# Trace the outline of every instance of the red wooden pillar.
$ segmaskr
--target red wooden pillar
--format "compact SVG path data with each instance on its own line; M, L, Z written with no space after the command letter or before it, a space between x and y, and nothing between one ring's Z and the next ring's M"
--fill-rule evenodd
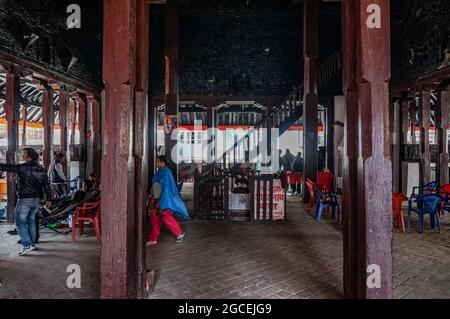
M176 153L176 140L172 140L172 133L178 125L177 120L179 96L178 79L178 47L179 43L178 20L177 5L171 1L166 3L165 20L165 118L164 122L165 136L165 154L171 161L171 168L177 173L176 157L171 155Z
M415 100L411 100L409 103L410 124L410 128L411 144L416 145L417 143L416 130L417 120L416 122L417 112L417 104Z
M68 118L69 104L69 95L65 88L60 87L58 91L59 95L59 115L60 137L60 151L67 156L68 150L68 130L69 122L68 124L69 116Z
M357 89L357 109L351 110L358 114L357 118L347 118L347 122L352 128L359 127L357 141L359 141L357 176L358 183L354 186L354 181L350 181L352 190L356 191L346 200L357 201L357 209L347 210L345 219L344 238L344 286L347 297L368 298L392 298L392 214L391 210L392 180L389 138L389 93L390 67L390 21L389 16L390 4L389 0L345 0L343 8L344 20L344 64L348 71L351 61L356 62L351 69L352 76L356 77ZM349 39L356 38L356 56L351 55L348 50L351 46ZM350 103L347 107L347 117L349 111ZM347 155L350 148L347 143ZM357 247L353 252L348 250Z
M28 110L27 107L24 106L22 112L22 140L21 142L22 146L26 146L27 144L27 135L26 137L27 131L27 125L26 127Z
M147 112L148 30L148 0L104 1L103 74L105 85L105 105L104 156L102 162L102 218L101 281L101 298L144 298L146 285L145 268L145 206L147 187L147 123L148 119Z
M362 0L358 2L357 18L357 37L358 49L357 58L359 105L360 143L361 147L358 164L358 213L357 226L358 238L357 242L358 258L358 298L392 298L393 281L392 258L392 214L391 210L392 184L392 174L389 147L389 124L388 120L390 67L390 0ZM376 278L368 276L368 272L380 278L378 288Z
M102 158L101 149L101 115L100 104L97 98L93 96L89 96L88 99L90 107L90 114L91 118L90 123L91 128L90 129L91 133L92 149L93 172L97 173L97 176L101 176L101 156Z
M304 52L304 95L303 114L304 136L304 163L305 181L309 179L315 182L317 181L318 158L318 106L317 83L317 70L318 48L319 38L318 40L319 18L319 1L315 0L305 0L304 5L304 26L303 30ZM304 201L309 203L309 196L308 192L304 192Z
M94 147L94 143L93 120L93 109L95 106L94 98L90 96L87 96L86 111L86 141L85 145L86 153L85 161L86 173L86 177L94 171L93 165Z
M420 139L420 148L419 175L419 184L422 185L428 184L431 180L431 161L430 142L429 133L431 117L431 92L428 90L422 90L419 94L419 121L421 130Z
M391 150L392 174L393 179L392 182L393 188L393 192L399 193L400 191L401 168L400 163L400 154L401 144L399 140L401 129L401 123L400 106L399 99L391 99L390 102L389 113L390 121L390 125L389 129L391 134L390 133Z
M74 99L70 99L70 112L69 116L70 134L70 145L75 145L76 143L75 137L76 131L76 117L77 111L76 102Z
M403 93L399 103L401 108L400 112L401 114L401 122L400 143L401 148L408 143L408 133L410 128L409 111L409 103L408 92ZM399 183L400 181L399 189L401 193L406 194L408 190L408 162L404 161L400 158L400 176Z
M135 208L134 238L135 260L136 281L134 285L134 293L136 297L146 297L149 293L147 285L146 250L146 244L148 235L147 230L147 204L148 184L149 168L148 170L149 156L149 100L148 96L149 82L149 76L148 72L149 66L149 22L150 16L148 0L137 0L136 27L136 66L135 99L135 105L133 135L133 155L135 162L135 179L134 183L136 207Z
M42 105L42 109L43 115L42 122L44 129L44 136L43 159L43 164L46 169L48 169L50 165L53 158L53 144L54 122L54 118L53 95L53 91L51 87L44 83L40 85L43 95Z
M357 294L357 258L358 258L356 246L357 242L357 184L358 150L357 143L354 142L358 140L358 109L356 73L356 9L356 0L346 0L342 2L342 41L343 59L342 63L343 69L343 89L345 100L344 150L343 167L343 217L342 221L343 225L343 257L344 271L343 275L344 291L345 298L356 298Z
M8 149L6 155L6 162L9 164L16 164L16 153L18 149L18 128L20 108L20 68L11 65L6 77L6 98L5 100L8 136ZM11 173L7 173L7 221L11 223L14 221L14 211L17 200L16 189L16 183Z
M207 109L206 124L205 122L207 129L207 151L205 161L206 159L207 163L213 163L214 156L213 149L214 151L213 142L214 134L212 130L214 125L214 118L213 120L214 113L214 109L215 105L211 103L212 104L204 105Z
M80 141L80 145L83 145L82 150L82 157L79 163L79 167L80 185L82 185L86 177L87 152L87 100L85 96L81 94L76 94L75 98L78 105L78 124Z
M437 166L437 172L436 176L441 186L449 183L449 141L448 137L447 132L450 122L450 93L448 90L448 83L446 83L445 86L438 91L438 98L439 104L438 106L439 120L437 124L438 130L438 136L437 136L439 148L439 156Z
M64 166L65 173L69 181L70 179L70 173L68 157L68 121L69 99L69 94L64 87L59 86L55 89L57 89L59 94L59 116L60 138L60 152L66 155L66 160ZM70 185L67 186L70 187Z

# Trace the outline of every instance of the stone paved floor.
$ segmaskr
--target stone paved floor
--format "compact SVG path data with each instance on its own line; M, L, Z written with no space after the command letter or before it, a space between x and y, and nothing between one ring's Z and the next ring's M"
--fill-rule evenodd
M0 299L13 298L25 298L29 299L38 298L52 299L89 298L99 298L99 292L100 244L96 240L92 229L87 228L84 236L77 238L77 242L72 242L71 235L61 235L49 230L42 230L41 238L36 250L27 255L20 257L17 254L21 246L17 244L18 236L8 235L7 231L15 228L10 225L0 224ZM81 289L68 289L66 282L68 277L67 266L73 264L80 265L81 275Z
M178 245L170 235L163 230L158 245L148 248L147 267L156 270L156 279L152 298L342 298L342 241L339 226L333 221L326 218L318 225L297 200L289 199L288 218L286 222L272 224L256 223L237 224L233 223L196 221L182 224L187 233L186 240ZM17 237L5 234L13 226L0 224L0 299L7 298L99 298L99 257L100 247L91 229L73 244L69 235L65 236L49 231L43 233L39 250L21 258L16 255L19 247L16 243ZM425 234L418 234L414 229L405 234L394 231L394 248L395 298L450 298L450 217L446 218L442 235L427 229ZM79 264L82 272L82 289L69 289L66 285L67 274L66 267L70 264ZM193 203L186 198L189 206Z

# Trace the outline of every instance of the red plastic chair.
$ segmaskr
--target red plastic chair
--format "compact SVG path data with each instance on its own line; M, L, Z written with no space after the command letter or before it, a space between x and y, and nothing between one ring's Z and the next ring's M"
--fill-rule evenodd
M307 179L305 183L308 190L310 196L309 201L309 210L313 209L315 206L317 202L316 199L315 184L309 179Z
M392 208L394 215L396 219L398 228L403 232L405 232L405 225L404 218L402 212L402 203L409 200L410 199L406 196L400 193L394 193L392 197Z
M334 175L330 172L318 172L317 177L317 185L320 190L326 192L332 192L332 187Z
M101 200L91 203L86 203L81 207L76 208L75 216L72 219L72 240L75 240L76 225L78 222L79 233L81 236L84 232L84 222L87 221L93 224L97 240L101 241Z

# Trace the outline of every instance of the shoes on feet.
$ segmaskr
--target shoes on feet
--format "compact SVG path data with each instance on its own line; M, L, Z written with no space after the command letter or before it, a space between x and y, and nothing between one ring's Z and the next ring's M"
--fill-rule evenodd
M177 237L176 241L177 243L181 243L184 239L185 235L185 232L184 232L179 236Z
M146 244L146 246L152 246L157 244L157 241L148 241Z
M23 248L19 251L18 255L19 253L19 256L22 256L30 252L35 249L35 246L29 246L27 247L21 247Z

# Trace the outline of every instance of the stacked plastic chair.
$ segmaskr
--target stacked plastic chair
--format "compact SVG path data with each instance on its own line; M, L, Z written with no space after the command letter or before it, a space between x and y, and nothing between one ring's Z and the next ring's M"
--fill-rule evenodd
M432 182L423 186L414 187L410 198L408 202L408 228L410 228L411 220L411 216L412 212L417 212L419 219L419 232L423 234L424 228L424 219L426 214L430 214L430 223L431 229L435 228L436 222L440 232L440 224L439 217L443 201L444 203L444 198L439 194L437 192L438 182ZM416 205L415 209L413 206L414 202Z

